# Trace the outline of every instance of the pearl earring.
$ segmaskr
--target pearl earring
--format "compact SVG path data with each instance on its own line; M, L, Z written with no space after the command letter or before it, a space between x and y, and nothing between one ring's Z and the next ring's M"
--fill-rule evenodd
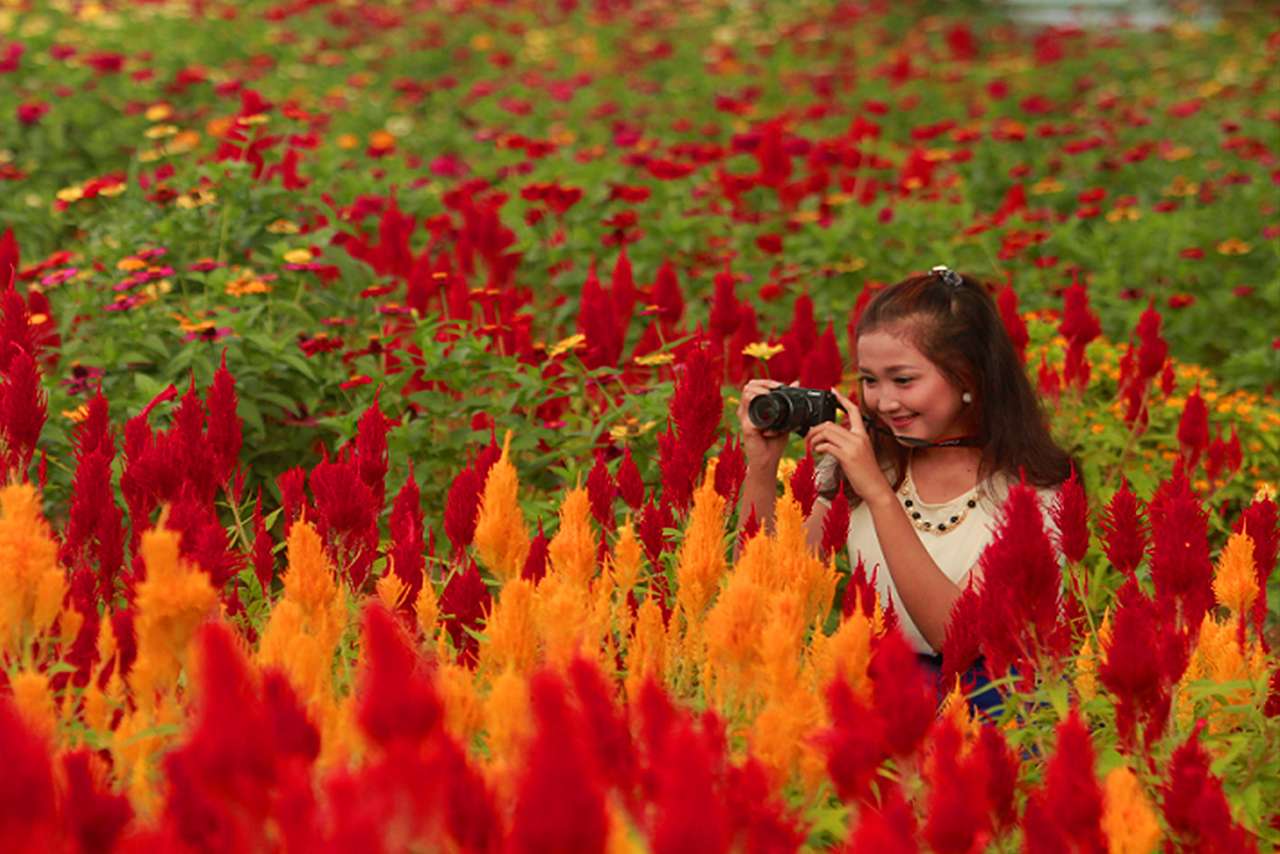
M967 391L962 394L961 399L964 404L968 404L972 403L973 398L971 394Z

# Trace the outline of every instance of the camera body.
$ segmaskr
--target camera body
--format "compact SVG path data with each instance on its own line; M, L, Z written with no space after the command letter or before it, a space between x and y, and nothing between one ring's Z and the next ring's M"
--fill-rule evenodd
M839 405L834 393L828 390L780 386L751 400L748 409L748 418L757 429L778 433L792 431L803 437L813 426L826 421L835 421Z

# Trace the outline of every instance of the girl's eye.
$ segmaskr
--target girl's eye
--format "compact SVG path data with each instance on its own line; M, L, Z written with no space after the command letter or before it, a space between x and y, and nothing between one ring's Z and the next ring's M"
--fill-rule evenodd
M900 386L904 386L908 385L912 382L913 378L901 377L895 379L895 383Z
M872 378L863 376L861 380L864 386L874 386L876 381Z

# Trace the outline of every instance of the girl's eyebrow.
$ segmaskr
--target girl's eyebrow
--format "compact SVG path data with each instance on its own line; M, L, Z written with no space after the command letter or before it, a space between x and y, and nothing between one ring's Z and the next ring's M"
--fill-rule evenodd
M911 372L917 369L913 366L907 365L893 365L885 369L885 373L906 372ZM875 373L865 368L859 368L862 374L874 376Z

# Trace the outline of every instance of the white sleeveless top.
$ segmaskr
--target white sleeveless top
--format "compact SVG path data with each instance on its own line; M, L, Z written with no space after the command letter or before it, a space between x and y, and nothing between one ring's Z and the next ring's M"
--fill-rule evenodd
M909 472L897 492L898 499L915 524L917 535L934 561L945 575L963 589L968 584L970 572L978 569L977 564L982 552L993 538L1002 505L1011 482L1007 477L996 476L983 481L965 493L943 503L922 502L916 493ZM869 508L865 503L860 503L851 513L848 538L850 568L855 567L860 556L868 578L873 576L882 606L887 609L891 602L904 636L912 648L919 653L931 655L938 653L926 641L902 603L881 549ZM1055 528L1050 515L1050 509L1059 491L1055 488L1037 490L1047 532L1056 546Z

